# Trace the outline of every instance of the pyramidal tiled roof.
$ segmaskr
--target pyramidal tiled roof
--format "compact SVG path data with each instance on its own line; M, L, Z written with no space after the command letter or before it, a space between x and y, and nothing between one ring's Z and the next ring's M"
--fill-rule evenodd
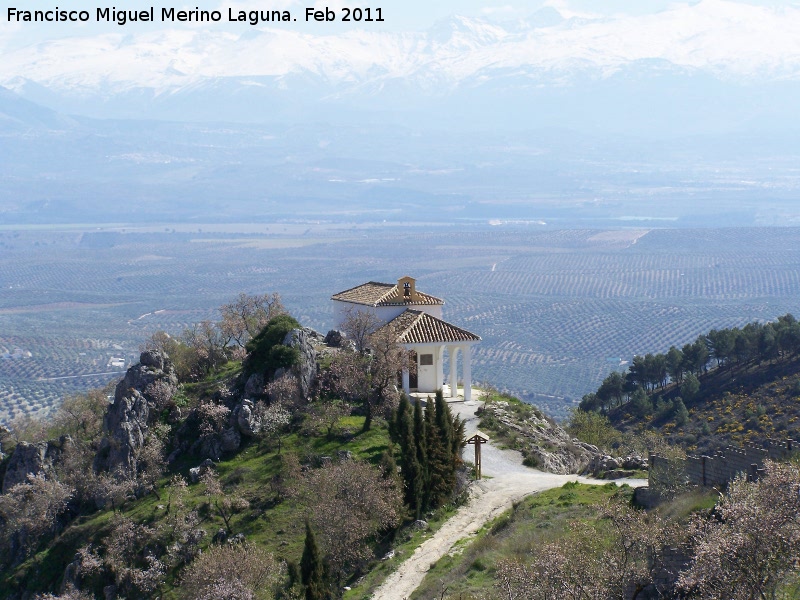
M333 295L331 299L372 306L397 306L409 304L424 305L444 305L444 300L422 292L416 291L417 299L412 302L405 301L402 294L398 289L397 284L380 283L372 281Z
M396 334L398 343L412 344L417 343L431 343L481 341L480 336L423 312L411 309L407 309L381 328L392 328Z

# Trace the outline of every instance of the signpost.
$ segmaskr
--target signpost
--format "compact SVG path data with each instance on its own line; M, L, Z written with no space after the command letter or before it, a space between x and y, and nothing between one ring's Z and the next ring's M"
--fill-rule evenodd
M479 434L475 434L474 436L466 440L466 444L471 444L475 446L475 465L476 479L479 480L481 479L481 445L489 440Z

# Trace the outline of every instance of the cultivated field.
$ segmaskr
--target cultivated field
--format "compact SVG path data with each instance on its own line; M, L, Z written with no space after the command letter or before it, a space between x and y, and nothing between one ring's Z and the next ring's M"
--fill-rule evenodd
M446 298L445 317L483 336L473 371L478 380L511 390L561 416L609 372L636 353L665 350L672 344L683 344L714 327L729 327L800 310L800 228L617 230L556 230L537 225L496 226L472 225L425 227L395 224L366 226L305 223L214 227L210 225L137 229L131 226L101 226L0 231L0 420L25 412L47 411L64 395L118 378L121 367L111 367L112 358L135 362L140 343L159 328L176 334L195 321L215 317L214 309L237 294L278 291L299 321L325 332L331 325L330 294L368 280L392 281L405 274L417 277L420 290Z

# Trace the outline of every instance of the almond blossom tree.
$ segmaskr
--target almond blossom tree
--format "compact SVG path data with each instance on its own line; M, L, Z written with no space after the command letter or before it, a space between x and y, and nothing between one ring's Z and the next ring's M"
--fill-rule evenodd
M766 473L759 481L754 483L741 476L732 481L710 518L697 515L693 520L691 532L695 542L694 556L690 566L680 577L679 586L684 592L709 600L764 600L782 597L780 591L789 578L797 576L797 566L800 561L800 470L796 465L767 462L765 466Z

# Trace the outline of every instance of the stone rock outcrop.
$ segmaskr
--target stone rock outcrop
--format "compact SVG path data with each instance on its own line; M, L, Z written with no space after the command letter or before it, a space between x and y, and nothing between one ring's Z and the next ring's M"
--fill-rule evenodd
M250 437L257 435L262 431L263 425L261 419L253 410L253 402L248 399L243 399L241 403L236 406L232 412L231 419L242 435Z
M144 351L140 357L140 363L128 369L125 376L117 385L115 391L114 402L109 408L104 418L104 426L105 436L95 457L94 466L96 470L121 471L128 474L136 473L136 455L144 443L149 427L177 390L178 380L173 367L166 354L159 351Z
M235 426L231 426L222 431L220 438L220 446L222 451L226 453L234 452L239 449L241 442L241 436L238 430Z
M222 442L221 435L215 434L213 435L205 436L194 445L192 447L191 451L197 452L201 455L212 459L218 461L222 458L224 451L222 447Z
M495 401L490 403L483 409L516 434L522 445L520 449L528 464L544 471L560 474L584 473L595 456L599 453L597 448L573 438L560 426L535 409L529 417L523 419L516 414L505 401Z
M73 440L68 436L63 436L58 440L36 443L20 442L15 448L9 459L2 485L2 492L7 493L13 486L26 481L28 475L47 474L58 460L62 452Z
M291 330L282 341L283 345L299 349L300 355L299 363L292 368L299 381L301 392L304 398L308 398L311 394L318 374L317 355L315 344L320 342L322 338L320 334L309 328ZM276 371L275 377L276 379L281 375Z
M254 373L250 375L245 383L244 390L244 396L248 398L259 398L264 397L267 393L265 380L263 373Z
M329 330L324 339L324 343L330 347L339 348L342 344L344 340L345 336L341 331L337 330Z
M603 474L608 478L614 478L617 476L628 476L637 470L648 470L649 466L649 460L640 456L614 457L602 454L596 454L588 466L587 471L595 475Z
M196 467L190 468L189 471L190 482L195 483L199 482L202 475L207 471L214 468L214 462L210 459L205 459L201 464Z
M16 447L10 458L4 479L2 492L7 493L13 486L25 481L28 474L36 475L45 472L45 466L47 443L45 442L34 444L26 442L19 442Z

